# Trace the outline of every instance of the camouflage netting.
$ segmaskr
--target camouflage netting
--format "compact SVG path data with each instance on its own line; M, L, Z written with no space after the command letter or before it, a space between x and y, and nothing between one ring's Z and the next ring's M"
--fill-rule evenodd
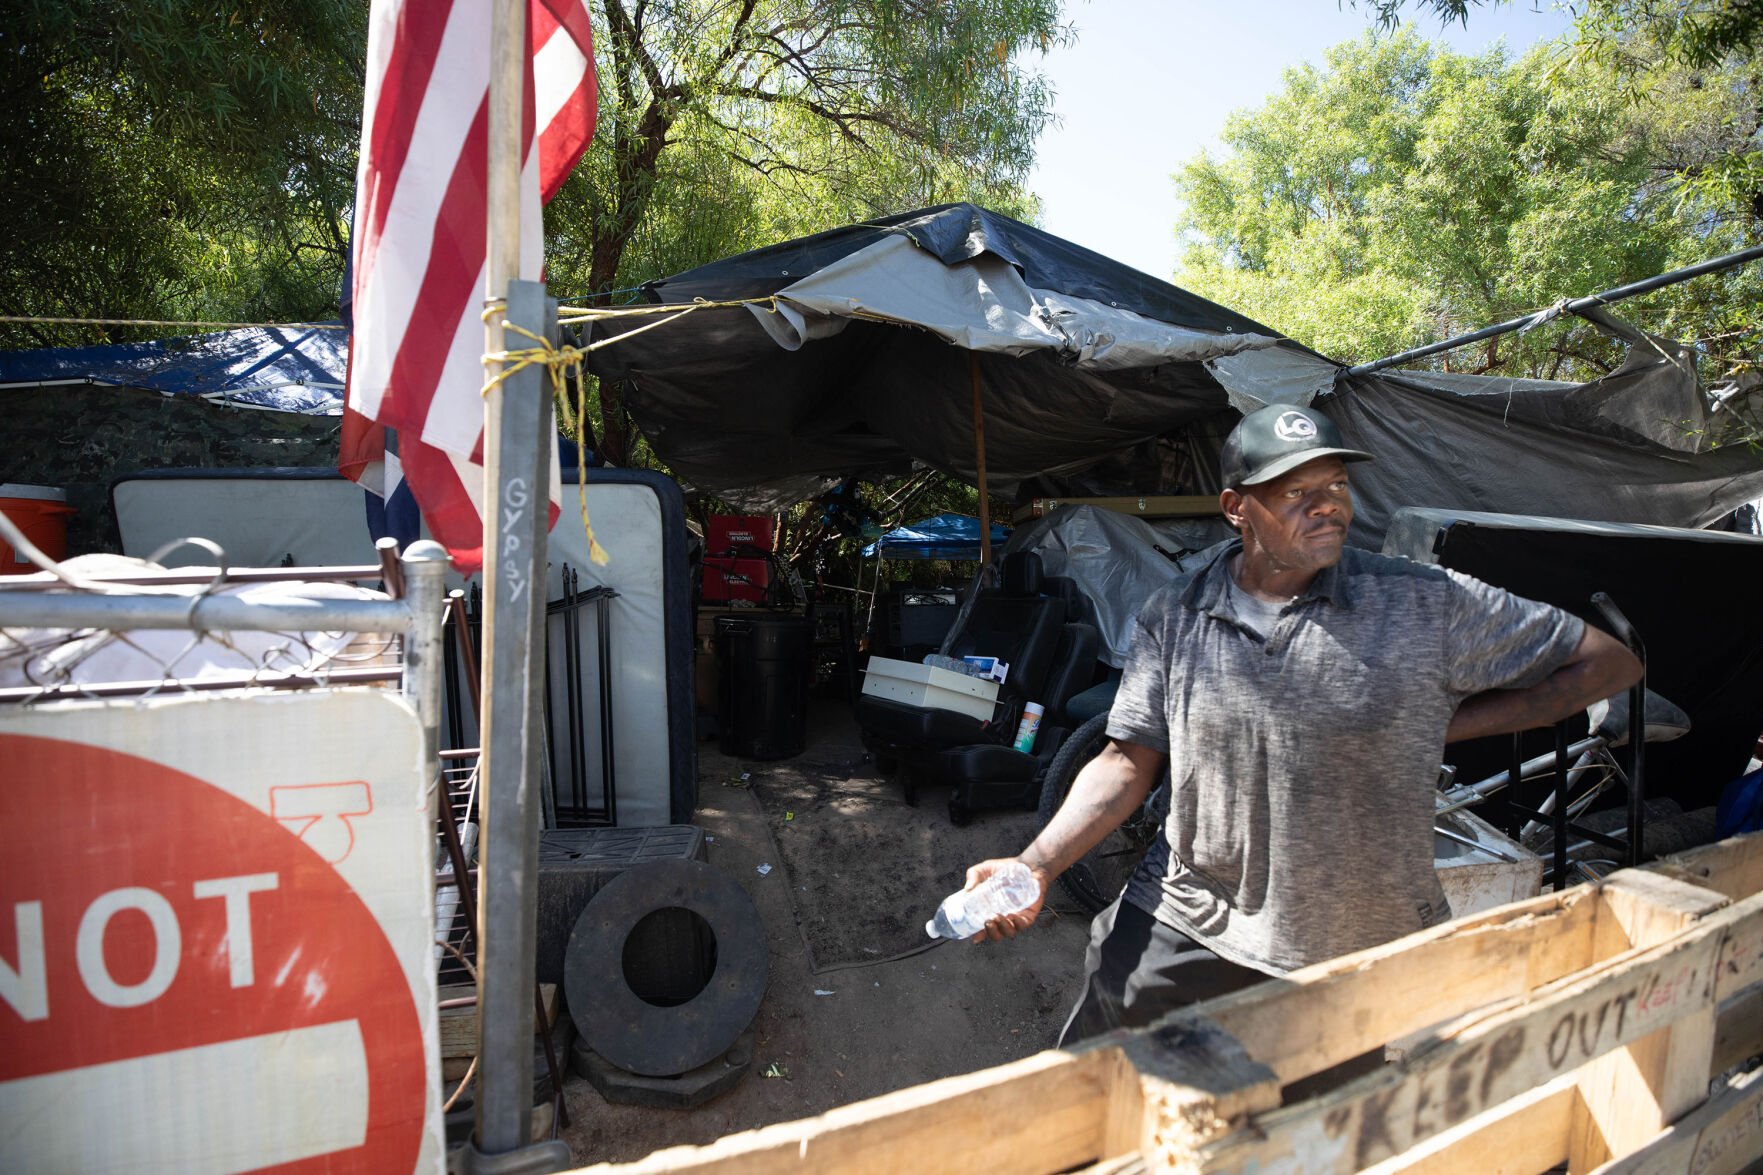
M310 416L235 407L134 389L93 386L59 386L2 392L6 422L0 457L0 481L62 487L76 512L68 521L68 554L121 551L109 497L112 480L141 471L168 468L263 467L336 467L341 416Z

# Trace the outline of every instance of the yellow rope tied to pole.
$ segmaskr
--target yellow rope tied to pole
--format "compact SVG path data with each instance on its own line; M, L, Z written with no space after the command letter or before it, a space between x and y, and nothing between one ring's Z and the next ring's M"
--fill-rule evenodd
M487 381L481 392L486 395L510 376L532 365L544 365L549 373L558 419L581 453L585 451L585 390L583 366L586 356L594 351L667 324L698 310L769 304L775 312L776 298L769 297L722 302L697 299L691 304L608 309L560 308L559 325L571 325L598 319L658 315L656 320L627 332L583 346L554 345L547 339L504 320L503 329L531 340L536 346L484 354L484 365L501 364L501 372ZM593 563L606 566L610 558L594 535L586 505L585 462L578 460L578 499ZM502 299L491 301L482 314L486 321L503 310ZM569 400L568 377L573 373L575 384L574 404Z
M503 329L534 341L535 347L484 354L484 365L501 363L501 372L487 381L481 392L485 396L510 376L532 365L543 365L549 374L556 412L578 450L578 501L591 561L598 566L609 565L610 557L594 535L586 503L586 465L582 455L586 450L583 423L585 419L585 396L582 365L587 349L570 346L555 346L546 338L504 320ZM573 372L575 379L575 404L570 403L567 378ZM489 306L483 314L486 319L502 310L500 303Z

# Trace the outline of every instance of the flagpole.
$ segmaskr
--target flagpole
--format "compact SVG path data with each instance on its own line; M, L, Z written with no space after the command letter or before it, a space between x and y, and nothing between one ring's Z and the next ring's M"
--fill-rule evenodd
M503 380L499 363L486 373L495 382L485 398L483 583L485 592L480 729L483 834L477 926L479 1049L475 1151L491 1160L483 1168L499 1172L560 1170L571 1162L566 1143L531 1146L536 916L535 880L540 806L538 788L544 637L551 405L537 366ZM520 200L527 42L525 0L493 0L487 167L486 298L527 331L547 337L554 335L555 311L541 282L520 281ZM486 354L507 350L502 313L486 318ZM521 350L533 344L522 336L514 336Z

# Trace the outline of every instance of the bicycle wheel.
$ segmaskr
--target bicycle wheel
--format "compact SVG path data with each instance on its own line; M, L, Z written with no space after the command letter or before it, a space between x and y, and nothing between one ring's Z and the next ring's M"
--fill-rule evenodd
M1060 886L1088 914L1100 913L1118 897L1161 827L1153 804L1148 803L1059 877ZM1106 729L1108 715L1104 713L1087 720L1066 740L1050 764L1044 777L1039 807L1040 822L1044 829L1064 802L1079 772L1108 745Z

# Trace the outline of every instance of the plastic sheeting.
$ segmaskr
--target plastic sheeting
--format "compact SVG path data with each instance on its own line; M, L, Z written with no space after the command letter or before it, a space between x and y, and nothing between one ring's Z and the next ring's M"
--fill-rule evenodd
M1596 521L1698 528L1709 525L1763 492L1763 454L1741 445L1700 452L1677 450L1639 431L1654 418L1642 413L1633 429L1622 423L1629 406L1613 384L1626 384L1666 419L1687 420L1699 409L1699 396L1655 374L1653 378L1620 375L1587 385L1539 385L1538 381L1487 381L1507 385L1503 392L1483 385L1461 386L1466 377L1390 375L1345 381L1341 393L1316 405L1339 424L1348 445L1377 454L1377 460L1355 465L1352 474L1357 508L1350 541L1376 550L1395 511L1407 507L1545 515Z
M1194 564L1198 553L1233 534L1223 520L1170 520L1154 523L1091 505L1067 506L1016 528L1006 551L1031 550L1039 553L1045 575L1070 578L1094 611L1082 618L1098 627L1102 640L1100 659L1115 667L1123 666L1137 612L1155 590Z
M63 383L86 383L148 389L171 395L189 395L256 408L316 415L341 415L348 337L342 330L292 327L254 327L152 342L88 347L54 348L0 353L0 388Z
M978 355L990 486L1007 496L1023 478L1074 473L1137 443L1229 408L1222 388L1205 370L1204 361L1272 342L1275 332L1175 287L1037 230L969 205L951 205L841 229L721 261L652 285L649 294L662 303L778 297L777 306L707 308L594 352L590 365L603 377L626 381L626 403L658 453L685 481L744 508L767 511L812 495L846 476L878 477L928 464L970 482L976 480L972 356ZM596 323L596 342L654 321L644 318Z
M1696 527L1763 494L1763 455L1743 448L1705 452L1705 414L1686 351L1599 312L1587 316L1632 347L1622 369L1587 385L1393 371L1347 378L1345 368L1243 317L1094 253L971 205L951 205L848 227L717 262L649 286L655 302L767 298L765 304L704 309L596 351L591 362L601 376L625 381L626 402L656 450L685 481L747 509L772 510L822 491L844 476L874 478L928 465L975 484L974 356L978 364L990 489L1008 497L1026 483L1049 495L1208 492L1215 488L1216 443L1242 412L1270 402L1314 403L1379 460L1354 468L1360 510L1351 541L1375 549L1395 508L1413 505ZM1175 485L1144 485L1145 463L1121 465L1121 455L1158 438L1174 438L1199 459ZM600 322L596 341L654 321Z

